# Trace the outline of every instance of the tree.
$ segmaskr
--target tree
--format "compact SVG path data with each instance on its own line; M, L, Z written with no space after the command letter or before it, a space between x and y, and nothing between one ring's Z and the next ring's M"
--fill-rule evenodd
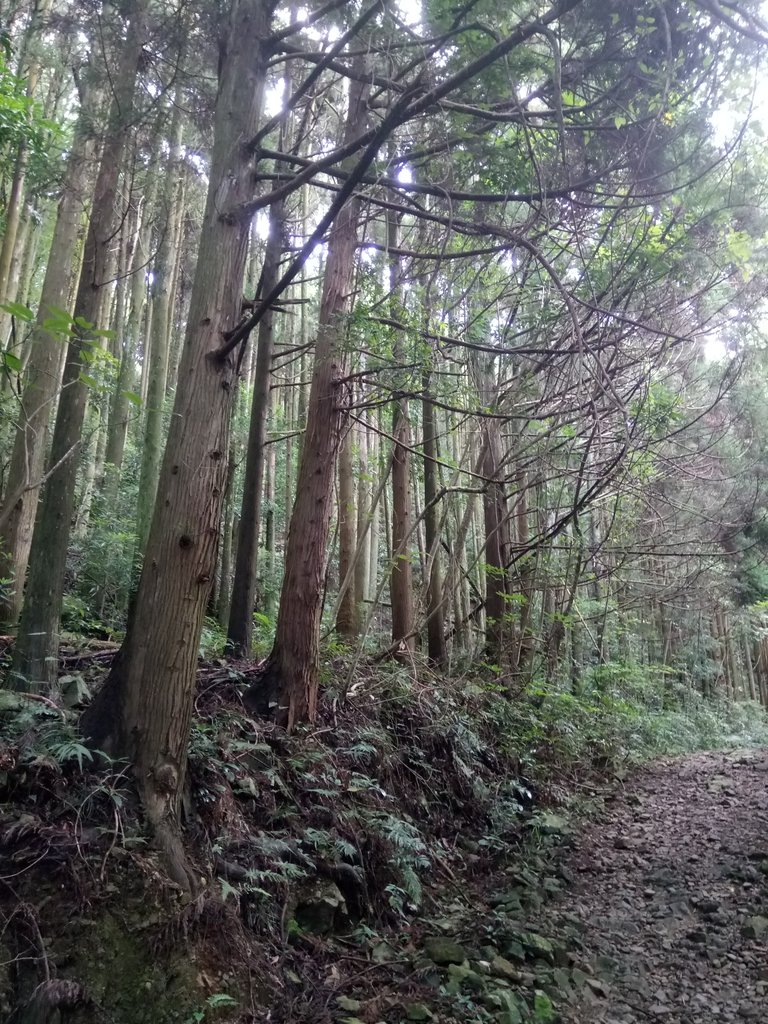
M227 468L228 436L238 357L221 349L241 318L242 289L251 219L236 212L252 194L253 154L243 141L254 137L261 121L271 46L270 31L274 0L237 0L232 8L226 44L222 50L207 201L175 402L138 589L130 614L126 638L102 691L83 717L82 728L93 744L132 761L147 817L173 879L186 890L197 886L187 865L180 839L180 810L186 775L187 751L197 659L197 645L215 571L218 532Z
M328 249L315 350L315 362L307 414L307 427L301 451L294 505L285 556L285 573L282 587L274 646L261 680L251 692L250 700L265 710L276 703L278 721L290 728L298 721L314 717L317 699L317 652L328 534L332 507L332 485L337 451L344 419L341 379L344 371L343 342L358 238L359 200L353 200L342 207L328 237ZM367 90L358 77L351 82L343 145L348 145L363 133L367 118ZM358 62L358 74L361 79L362 64Z
M98 90L92 82L83 85L80 112L67 165L37 314L30 342L30 355L24 379L24 387L3 505L3 524L0 530L1 575L14 582L4 593L1 605L3 623L14 626L21 611L24 585L46 452L46 443L53 399L59 391L62 339L68 335L71 325L66 315L77 243L83 212L87 211L94 145L92 130L100 104Z
M266 311L259 328L255 375L237 546L237 553L228 626L228 643L237 655L246 656L250 653L253 621L264 474L264 447L269 409L271 370L275 311L271 308ZM280 261L285 245L285 215L282 201L278 201L270 210L269 234L263 264L260 285L262 296L271 293L278 281Z
M66 559L74 506L78 462L77 458L88 397L84 365L98 335L98 322L103 290L110 280L111 249L116 221L116 200L119 175L131 123L137 75L146 33L146 10L143 0L132 0L126 10L127 36L120 53L106 137L97 176L71 330L49 462L50 471L32 538L29 576L14 655L12 678L18 688L54 687L57 677L60 620L65 580Z

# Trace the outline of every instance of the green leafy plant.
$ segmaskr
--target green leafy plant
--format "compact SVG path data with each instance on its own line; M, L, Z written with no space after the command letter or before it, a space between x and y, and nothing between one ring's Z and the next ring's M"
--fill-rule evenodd
M185 1020L184 1024L203 1024L204 1021L211 1019L215 1016L216 1011L233 1007L237 1005L237 1001L231 996L225 993L214 993L207 998L202 1006L192 1012Z

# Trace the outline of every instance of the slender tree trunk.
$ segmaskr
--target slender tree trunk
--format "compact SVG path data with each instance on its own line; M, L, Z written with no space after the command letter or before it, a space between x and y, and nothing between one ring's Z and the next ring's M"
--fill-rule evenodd
M371 554L370 547L373 533L371 519L373 512L371 505L372 492L370 482L370 470L368 455L368 430L366 424L360 422L357 426L358 452L357 519L356 526L356 540L361 549L360 555L355 563L354 586L356 601L356 619L360 623L364 604L368 597Z
M22 138L17 151L9 196L6 206L3 238L0 247L0 303L15 300L15 286L12 280L12 265L18 254L19 232L24 204L27 171L29 164L29 146L27 138ZM18 62L18 76L27 79L26 93L28 98L34 99L42 65L36 51L37 38L44 26L44 21L51 5L51 0L36 0L32 7ZM4 311L0 316L0 340L4 343L8 335L9 317Z
M743 655L747 673L747 677L749 689L749 699L755 702L758 698L758 693L752 659L751 645L748 636L743 639Z
M199 639L217 559L217 546L226 480L230 419L235 393L238 354L219 354L222 342L239 322L250 222L246 216L222 216L222 211L237 210L252 196L252 159L241 143L256 133L262 114L269 50L267 43L273 11L273 0L240 0L233 5L227 43L223 49L214 123L214 143L199 255L173 413L138 590L129 619L126 638L105 685L82 719L83 731L97 746L132 760L145 811L173 878L186 889L197 887L186 863L179 831L180 806L184 788Z
M215 608L217 620L222 628L226 628L229 619L232 591L231 585L232 581L234 506L234 496L233 492L237 458L237 450L240 446L235 444L235 433L231 431L228 458L228 466L225 491L220 567L217 598Z
M348 428L340 446L338 465L338 523L339 545L339 587L343 585L352 566L357 546L357 517L355 505L354 470L352 448L353 431ZM341 597L336 618L336 630L341 636L349 638L356 636L359 632L359 623L357 617L357 598L353 576Z
M19 288L23 262L30 230L31 220L30 209L22 211L20 222L17 229L16 238L5 292L6 296L5 302L20 302ZM4 312L0 312L0 347L12 351L19 357L21 356L21 339L15 337L11 327L11 317Z
M277 610L277 592L275 584L276 558L276 527L275 504L276 446L270 443L267 447L266 458L266 474L265 491L267 507L265 518L265 529L264 546L266 558L266 570L261 573L262 598L266 614L272 620Z
M58 328L53 324L54 312L68 307L81 221L88 204L93 144L89 131L99 102L95 89L87 89L84 96L64 179L36 321L31 333L30 355L26 369L25 382L11 459L3 511L11 511L0 533L0 576L14 580L14 586L5 592L0 605L0 616L4 625L15 625L21 610L24 585L48 441L48 427L53 403L59 388L63 332L69 325L63 322Z
M534 639L531 633L531 624L533 613L534 587L533 587L536 565L535 558L528 552L517 562L518 582L520 592L519 625L515 648L514 667L518 676L524 677L533 659L534 651ZM526 471L522 470L517 473L518 492L516 499L514 520L516 536L516 547L519 552L525 552L530 542L530 533L528 517L528 479Z
M57 679L60 618L68 545L71 531L82 429L89 389L81 377L84 355L95 342L91 329L78 326L68 348L49 464L51 468L35 528L30 556L30 574L14 656L13 675L17 685L39 687L41 683L52 686ZM125 148L140 56L143 48L146 12L142 0L135 0L125 11L130 23L113 85L114 95L106 140L97 177L74 316L80 323L97 324L103 289L108 283L109 257L114 238L117 186Z
M132 236L130 259L126 269L125 305L123 309L125 320L116 312L115 332L122 342L119 354L120 362L118 376L110 405L105 458L110 476L110 483L115 493L121 470L131 414L131 410L135 410L135 402L130 399L135 385L136 361L144 318L143 313L147 294L146 271L146 259L150 250L153 212L158 175L154 174L146 192L137 232Z
M437 435L435 409L430 391L431 373L425 373L422 384L423 392L422 408L424 465L424 488L426 545L428 561L427 601L427 619L428 657L435 666L442 666L446 660L446 646L445 642L443 586L441 566L438 495L439 491L439 481L437 459Z
M174 229L176 206L180 201L181 179L178 173L183 133L183 116L181 98L178 94L172 121L170 144L162 202L162 237L153 268L152 298L153 302L144 429L137 513L137 545L140 553L144 552L151 523L156 494L162 453L163 415L168 374L171 324L171 277L176 260L175 246L177 239Z
M228 627L228 643L237 656L244 657L250 654L257 578L257 567L264 475L264 448L270 404L270 391L275 311L271 309L266 311L259 325L256 366L243 486L243 492L238 531L237 552ZM262 272L261 297L271 292L278 280L280 261L285 246L283 203L277 203L271 210L269 234Z
M483 507L485 526L485 586L486 640L489 654L495 663L501 667L507 660L510 648L508 595L509 591L507 566L510 546L507 500L502 484L498 478L501 461L501 448L496 421L487 420L484 424L488 441L485 450L485 459L482 471L486 481L483 497Z
M248 693L249 702L266 711L277 701L277 721L291 729L297 722L315 719L318 692L319 636L336 457L344 419L340 379L343 375L343 316L348 311L358 236L360 201L354 197L341 210L329 235L315 352L315 361L307 413L307 426L301 450L295 500L286 547L284 575L273 649L260 681ZM352 80L344 143L358 136L366 120L367 89L359 81Z
M378 590L379 563L381 528L381 500L373 504L370 514L371 518L370 535L370 559L367 573L368 585L366 599ZM371 428L368 432L368 466L381 465L378 437L371 424Z
M408 659L415 649L416 639L411 553L408 542L411 534L410 453L411 434L407 399L401 398L394 403L392 417L392 433L394 440L392 468L392 560L390 576L390 592L392 623L392 641L396 644L395 657ZM390 258L390 287L392 311L396 320L400 311L397 297L399 288L399 259L393 254ZM398 223L396 211L389 211L387 219L387 240L390 250L398 247ZM396 329L393 354L395 365L402 360L402 338Z

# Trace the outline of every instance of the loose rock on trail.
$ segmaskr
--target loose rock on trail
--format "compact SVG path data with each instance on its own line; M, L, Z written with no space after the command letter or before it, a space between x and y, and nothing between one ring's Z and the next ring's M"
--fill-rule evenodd
M584 958L595 966L598 985L592 977L575 1002L559 1006L566 1024L637 1024L653 1019L668 1024L708 1024L768 1020L768 752L749 750L729 753L711 753L661 761L638 773L607 805L607 811L578 835L573 853L567 859L574 882L558 901L557 911L579 925Z

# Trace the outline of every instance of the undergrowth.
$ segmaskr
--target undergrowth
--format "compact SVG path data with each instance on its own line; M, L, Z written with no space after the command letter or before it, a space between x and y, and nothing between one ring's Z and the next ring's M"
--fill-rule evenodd
M495 873L521 859L521 843L542 842L552 824L552 807L566 800L582 784L598 784L636 762L662 754L768 742L768 720L758 705L705 699L664 671L607 665L585 676L578 691L535 683L519 692L483 668L449 680L421 665L360 663L351 687L346 684L352 654L336 644L326 650L325 690L317 723L292 735L248 714L241 700L252 666L218 659L201 667L190 748L189 788L186 817L190 857L207 883L204 907L218 907L205 928L226 929L226 949L243 962L252 962L254 941L303 977L319 971L317 937L339 935L367 964L394 941L407 945L411 935L459 887L482 888ZM77 732L78 709L98 686L107 665L98 647L92 654L70 655L71 668L57 700L0 691L0 795L12 814L0 822L0 853L11 867L17 890L32 900L42 877L53 886L74 877L81 905L91 904L104 885L121 892L111 879L132 877L163 889L157 862L132 790L130 768L87 750ZM315 1020L313 1006L273 1020ZM212 626L205 645L218 650L221 634ZM194 926L187 913L173 928Z

